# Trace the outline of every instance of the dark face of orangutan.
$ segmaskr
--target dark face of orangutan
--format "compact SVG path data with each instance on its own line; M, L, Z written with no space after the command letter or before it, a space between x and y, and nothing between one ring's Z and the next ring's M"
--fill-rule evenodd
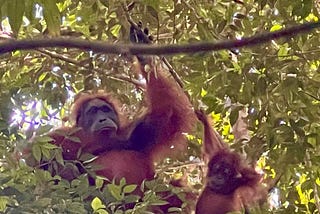
M104 100L96 98L97 99L90 100L83 108L81 113L78 117L77 124L77 126L81 127L87 132L93 134L99 134L103 132L104 134L108 133L109 135L114 134L116 133L119 127L119 120L117 114L111 105L104 101Z
M238 160L233 160L232 156L228 157L226 156L218 155L212 159L209 164L208 177L208 185L213 192L220 194L230 194L237 188L243 184L243 181L242 176L237 170L238 164Z

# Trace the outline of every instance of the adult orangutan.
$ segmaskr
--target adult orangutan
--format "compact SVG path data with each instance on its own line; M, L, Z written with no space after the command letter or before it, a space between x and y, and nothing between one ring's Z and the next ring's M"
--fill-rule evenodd
M70 181L86 171L83 162L86 153L97 158L91 163L96 174L105 177L110 181L114 179L118 181L124 177L127 184L135 184L139 185L145 180L153 179L155 175L154 162L172 156L183 151L186 147L185 133L190 132L196 122L196 118L190 102L183 90L169 74L164 70L160 64L155 63L151 57L145 58L138 56L139 61L135 65L136 71L144 77L146 81L144 101L147 110L134 121L127 121L121 113L119 102L107 93L83 93L78 95L71 110L70 122L74 125L70 127L61 127L48 134L52 139L51 143L61 148L62 154L66 164L62 165L50 159L48 164L41 164L42 168L46 168L53 174L57 174ZM130 35L130 39L139 43L143 40L142 35L145 31L135 29L131 26L130 33L136 36ZM171 197L174 201L174 205L179 204L179 198ZM77 167L73 164L67 164L71 161L78 162Z
M266 194L266 189L261 184L262 177L252 167L245 163L243 159L236 152L232 152L213 129L204 112L198 110L197 115L199 119L204 125L204 152L205 160L209 160L205 187L200 196L197 202L196 209L196 214L224 214L230 212L241 211L245 211L251 206L255 205L260 200L265 198Z
M73 125L72 127L62 127L48 134L53 139L51 143L61 147L64 160L79 160L80 156L87 153L97 156L94 165L99 165L96 174L106 177L110 180L125 177L127 183L140 184L145 179L152 179L155 173L154 166L154 162L161 159L172 156L180 152L186 148L186 139L184 134L190 132L196 121L196 117L193 111L190 101L184 92L170 75L158 64L153 62L152 58L143 58L139 56L139 61L136 65L136 69L147 80L144 99L147 109L146 113L134 121L127 122L121 114L119 102L113 98L110 94L103 93L85 94L80 94L73 105L70 118ZM135 29L132 25L130 29L130 39L134 42L141 43L143 39L141 35L145 32L144 31ZM72 173L68 170L58 168L58 174L69 180L73 179L79 173Z

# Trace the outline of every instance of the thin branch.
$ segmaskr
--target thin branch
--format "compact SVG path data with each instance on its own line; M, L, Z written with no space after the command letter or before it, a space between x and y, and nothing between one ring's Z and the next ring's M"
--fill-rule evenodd
M181 78L174 69L167 59L163 56L162 55L161 59L163 62L167 67L170 73L173 77L177 83L178 83L181 88L184 88L184 84Z
M43 55L49 56L51 58L58 59L65 62L78 66L82 67L86 67L85 66L80 64L80 62L74 59L66 57L66 56L59 54L58 54L54 52L40 49L37 49L37 51L41 53Z
M175 164L164 167L158 168L156 169L157 173L160 173L173 170L182 169L184 167L188 167L186 168L193 167L200 167L205 166L205 163L202 161L198 162L190 161L185 161L187 162Z
M54 52L45 50L37 49L37 51L44 55L46 55L52 58L58 59L60 60L74 65L80 67L87 69L90 69L96 72L105 74L106 75L110 75L109 78L112 79L119 81L126 82L128 82L134 85L139 88L143 89L144 88L142 83L137 80L133 79L128 76L117 74L113 74L110 72L105 72L105 70L98 68L92 68L88 65L85 65L83 64L79 61L67 57L63 55L58 54Z
M301 92L310 97L316 100L316 101L320 101L320 98L319 98L312 94L303 90L300 90Z
M283 38L289 38L301 33L308 32L315 28L320 27L320 22L313 23L308 23L299 25L278 31L265 33L250 37L243 38L240 40L232 40L217 42L202 42L183 45L140 45L116 44L118 45L110 44L106 44L106 42L98 41L89 41L81 39L69 38L59 38L47 39L47 38L28 40L29 39L19 40L8 40L0 43L0 54L8 53L17 50L29 50L39 48L59 47L70 48L77 48L83 50L90 50L96 52L101 52L109 54L150 55L171 55L175 54L204 52L215 51L234 48L248 47L268 42L268 41Z

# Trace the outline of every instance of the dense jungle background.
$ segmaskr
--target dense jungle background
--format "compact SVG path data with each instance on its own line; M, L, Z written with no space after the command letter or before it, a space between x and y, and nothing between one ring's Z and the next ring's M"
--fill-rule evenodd
M149 183L143 199L134 208L124 211L122 204L136 199L131 195L135 187L124 182L110 184L102 190L103 178L97 178L97 186L89 186L86 173L71 182L61 180L58 175L54 176L37 165L29 166L24 158L23 148L36 138L37 142L32 147L31 153L37 161L43 156L49 158L58 150L43 134L62 125L68 125L69 110L76 94L86 90L105 90L114 94L123 104L122 111L132 120L143 108L143 91L136 86L139 81L132 72L132 61L130 55L103 53L75 48L51 47L8 52L0 54L0 213L146 213L149 206L163 203L163 199L154 196L155 186L161 189L172 188L165 185L172 179L184 178L190 191L199 194L203 186L204 170L201 156L202 128L200 122L194 132L188 134L188 150L177 159L166 159L157 165L157 179ZM320 205L319 193L320 183L320 48L319 29L291 36L252 46L215 51L173 54L164 55L189 96L194 108L203 108L213 119L215 128L232 149L242 154L262 172L267 180L277 179L270 191L268 201L259 209L254 209L252 213L319 213ZM316 0L174 0L170 1L140 0L135 2L107 0L0 0L0 53L2 43L9 40L52 38L79 38L91 41L103 41L107 44L129 44L129 20L147 27L155 45L181 44L186 45L191 43L229 41L276 31L308 22L317 22L320 16L320 2ZM179 208L173 208L171 213L180 213ZM61 156L54 156L62 163ZM182 194L177 187L175 193Z

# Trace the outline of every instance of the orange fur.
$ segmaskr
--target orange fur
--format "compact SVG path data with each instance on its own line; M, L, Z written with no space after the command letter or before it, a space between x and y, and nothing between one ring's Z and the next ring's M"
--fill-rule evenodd
M48 134L53 139L51 143L61 147L63 158L67 160L83 162L83 154L97 155L97 158L91 163L97 175L105 177L110 181L114 180L119 181L123 176L126 180L127 184L136 184L139 186L144 180L149 180L153 179L155 175L154 162L161 160L168 157L173 157L186 149L187 145L184 133L188 133L192 130L196 120L190 101L180 86L176 83L174 79L168 76L162 68L153 66L148 73L140 66L140 71L147 80L144 99L147 111L135 121L128 122L121 113L120 108L121 104L109 94L101 92L79 94L72 107L71 114L69 119L72 125L69 127L61 127ZM78 126L79 115L83 113L87 103L97 98L106 102L113 107L119 118L118 128L116 132L106 136L101 132L91 133ZM77 169L78 165L74 165L66 167L56 163L51 167L52 160L47 164L41 164L44 169L50 170L52 174L58 174L70 181L86 170L82 166ZM174 196L169 198L169 202L170 206L163 206L160 210L167 212L168 207L181 205L182 201L178 198ZM139 144L141 139L147 146L141 150L123 146L123 149L116 145L131 145L132 142ZM148 133L149 125L152 131L157 133ZM136 134L135 138L130 138L133 132ZM141 194L139 187L135 193ZM141 129L137 128L140 124L143 124Z
M150 164L150 160L148 156L142 153L134 151L129 151L123 150L125 151L110 151L105 153L97 158L94 162L94 164L101 168L96 171L97 175L105 177L111 180L115 179L118 183L122 177L126 178L126 183L131 184L140 184L146 179L150 180L154 178L154 167Z
M98 174L106 176L110 181L115 176L122 176L127 177L129 182L140 184L142 180L138 178L140 175L146 179L150 179L154 174L154 162L167 157L171 157L183 151L186 147L186 139L183 133L190 132L194 126L196 118L189 100L184 92L172 78L168 77L162 69L153 67L148 73L140 67L142 73L147 80L145 96L145 101L147 109L146 113L135 121L130 123L124 120L119 110L120 104L112 98L110 94L100 92L91 94L80 94L73 106L70 120L74 123L73 127L61 128L49 134L53 139L53 143L62 147L64 158L69 159L75 159L79 158L79 153L85 153L98 154L99 156L96 162L102 165L103 169L99 170ZM117 133L116 139L110 138L103 136L90 135L77 127L77 118L83 110L83 106L87 103L96 98L102 99L114 107L120 119L120 127ZM125 142L129 138L138 121L148 125L156 129L156 133L154 141L155 143L147 147L142 153L130 151L119 151L119 153L110 150L95 152L100 149L101 145L107 144L112 145L118 142L118 138ZM135 175L128 173L120 173L136 168L138 172L139 167L146 170L136 175L137 179L129 178ZM118 168L119 174L117 174L114 168ZM141 133L146 136L150 133ZM126 169L125 162L129 163ZM125 155L129 156L123 159ZM62 134L59 132L67 132Z
M156 127L158 127L158 132L159 136L157 139L157 145L151 149L151 154L154 161L160 160L166 157L172 157L185 150L187 145L185 136L182 134L192 131L193 128L196 121L196 117L192 108L190 101L182 89L171 77L167 77L162 69L158 68L155 70L151 70L148 75L149 79L146 90L146 102L149 107L146 119Z
M210 125L208 118L205 116L204 112L198 111L197 115L199 119L204 125L204 156L210 160L208 167L207 182L197 202L196 209L196 214L224 214L228 212L242 211L254 205L261 200L265 199L266 194L266 190L261 183L261 176L250 166L243 161L239 154L232 152L217 134ZM242 178L233 182L240 182L234 190L230 193L223 194L217 192L211 188L212 183L209 182L215 175L211 174L210 169L216 170L217 165L223 163L231 164L236 172L238 178L239 175ZM226 183L223 188L227 188L235 183ZM216 182L218 177L214 178ZM228 182L230 181L226 180L224 181Z

